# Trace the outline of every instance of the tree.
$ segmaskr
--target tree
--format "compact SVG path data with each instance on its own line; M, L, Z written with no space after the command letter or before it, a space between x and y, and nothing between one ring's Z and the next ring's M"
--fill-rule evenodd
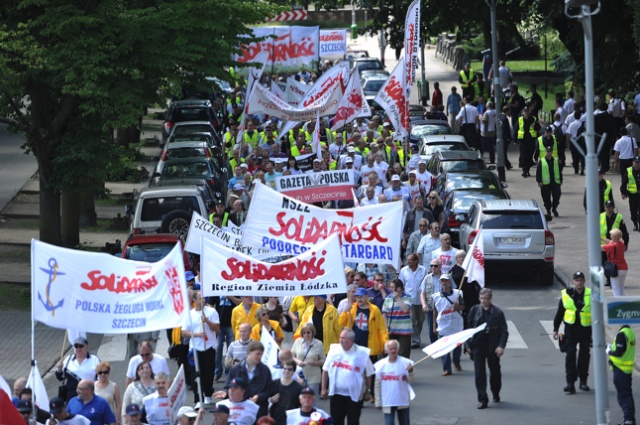
M89 187L104 171L112 138L112 128L126 128L137 124L144 106L161 101L168 92L178 90L185 83L196 84L208 76L225 77L224 66L233 65L231 57L249 31L245 25L260 22L277 11L276 6L248 0L4 0L0 5L0 121L7 124L10 129L25 134L26 146L37 158L40 184L40 240L61 245L61 194L66 191L77 192L82 182L76 178L92 166L92 178L81 180Z

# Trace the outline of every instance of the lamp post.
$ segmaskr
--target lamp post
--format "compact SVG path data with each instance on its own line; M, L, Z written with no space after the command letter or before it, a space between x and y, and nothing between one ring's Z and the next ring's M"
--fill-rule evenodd
M599 196L597 171L598 163L597 152L595 144L593 62L593 38L591 16L597 14L600 9L599 0L565 0L565 15L570 18L578 19L583 28L584 36L586 117L586 131L582 134L585 138L587 152L585 158L586 178L587 221L588 243L588 255L591 274L591 290L592 328L597 424L609 424L609 412L607 374L607 362L605 351L603 301L604 290L602 286L601 271L601 256L599 222ZM591 5L597 5L593 11Z
M497 11L496 11L498 0L485 0L486 4L490 7L491 15L491 28L493 72L493 81L496 116L496 139L497 161L497 168L499 180L502 182L506 181L505 166L504 144L502 130L502 125L499 125L499 118L502 111L502 90L500 85L498 65L497 29Z

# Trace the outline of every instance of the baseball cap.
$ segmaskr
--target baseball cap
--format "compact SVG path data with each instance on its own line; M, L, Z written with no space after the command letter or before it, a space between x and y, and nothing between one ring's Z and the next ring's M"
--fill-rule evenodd
M189 418L193 418L197 417L197 413L192 407L188 406L183 406L178 410L177 414L177 418L179 418L185 416Z
M185 273L185 279L186 281L190 281L195 279L195 276L193 272L192 271L188 271L186 272Z
M225 205L224 201L221 199L217 199L216 201L216 205Z
M309 387L304 387L306 388L303 388L300 394L308 394L315 395L315 394L314 390Z
M422 160L419 160L418 163L418 165L426 165L426 161Z
M347 157L345 161L345 163L353 163L353 158L349 157Z
M633 162L640 162L640 157L637 156L633 158Z
M552 152L553 150L553 146L546 146L545 148L546 152Z
M449 274L445 273L443 273L442 275L441 273L440 280L451 280L451 278Z
M86 338L82 337L79 337L74 340L74 345L77 344L84 345L88 345L88 342Z
M409 175L414 174L412 175L417 175L418 172L415 170L411 170L409 173Z
M219 404L214 407L215 408L208 409L208 411L215 414L216 413L221 413L230 414L230 410L229 409L226 405Z
M63 399L59 397L55 397L50 400L49 407L49 412L53 414L62 412L64 409L64 403L65 403Z
M348 146L347 149L348 152L355 152L355 147L351 146Z
M598 170L598 174L601 175L605 174L605 170L603 168L599 168Z
M545 130L547 132L553 132L553 127L549 126L547 126Z
M246 388L246 384L243 378L234 378L224 387L226 388L237 387Z
M248 170L248 164L244 163L241 163L240 166L242 168L247 168Z
M418 149L418 145L416 144L411 144L411 148L414 149Z
M317 158L316 157L313 161L315 164L316 162L320 163L322 162L321 159Z
M31 412L32 410L32 405L31 400L25 399L27 400L20 400L17 405L17 409L20 413L24 413Z
M362 296L367 295L367 292L365 288L357 288L354 295L357 296Z
M613 201L611 200L607 200L605 203L605 207L614 207L615 205Z
M395 181L401 181L401 179L399 175L396 174L392 176L391 180L392 182Z
M126 413L128 416L139 415L141 414L141 410L138 404L132 403L133 404L129 404L126 408Z
M384 127L389 127L392 125L388 122L386 122L381 125Z
M585 275L580 271L576 271L573 275L573 279L577 279L580 278L585 279Z
M244 188L243 184L237 183L235 185L234 183L233 190L243 190Z
M327 295L315 295L314 298L321 298L325 300L327 299Z

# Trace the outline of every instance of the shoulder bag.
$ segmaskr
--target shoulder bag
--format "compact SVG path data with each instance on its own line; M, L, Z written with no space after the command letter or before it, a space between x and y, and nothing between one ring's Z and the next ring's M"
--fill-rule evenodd
M613 277L618 277L618 269L617 265L613 262L607 261L605 261L603 265L604 272L605 276L610 278ZM616 247L614 244L614 254L613 258L615 259L616 255Z

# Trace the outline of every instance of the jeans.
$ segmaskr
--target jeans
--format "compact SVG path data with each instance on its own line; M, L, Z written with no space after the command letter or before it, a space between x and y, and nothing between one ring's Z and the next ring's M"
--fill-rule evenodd
M614 296L624 296L625 294L624 286L628 270L618 270L618 277L610 277L612 291Z
M451 361L451 353L447 353L446 355L442 356L442 360L443 370L444 371L452 372ZM453 351L453 362L456 366L460 364L461 352L461 346L457 346Z
M394 425L394 417L397 413L398 421L399 425L410 425L410 408L400 409L396 407L391 407L391 413L385 413L384 416L385 425Z
M235 336L232 327L221 327L217 335L216 365L215 371L215 375L222 375L223 367L225 373L228 373L228 369L224 367L223 356L223 346L226 339L227 349L231 343L235 340Z
M425 318L425 313L422 309L422 305L412 305L411 309L412 331L412 344L421 344L421 335Z

